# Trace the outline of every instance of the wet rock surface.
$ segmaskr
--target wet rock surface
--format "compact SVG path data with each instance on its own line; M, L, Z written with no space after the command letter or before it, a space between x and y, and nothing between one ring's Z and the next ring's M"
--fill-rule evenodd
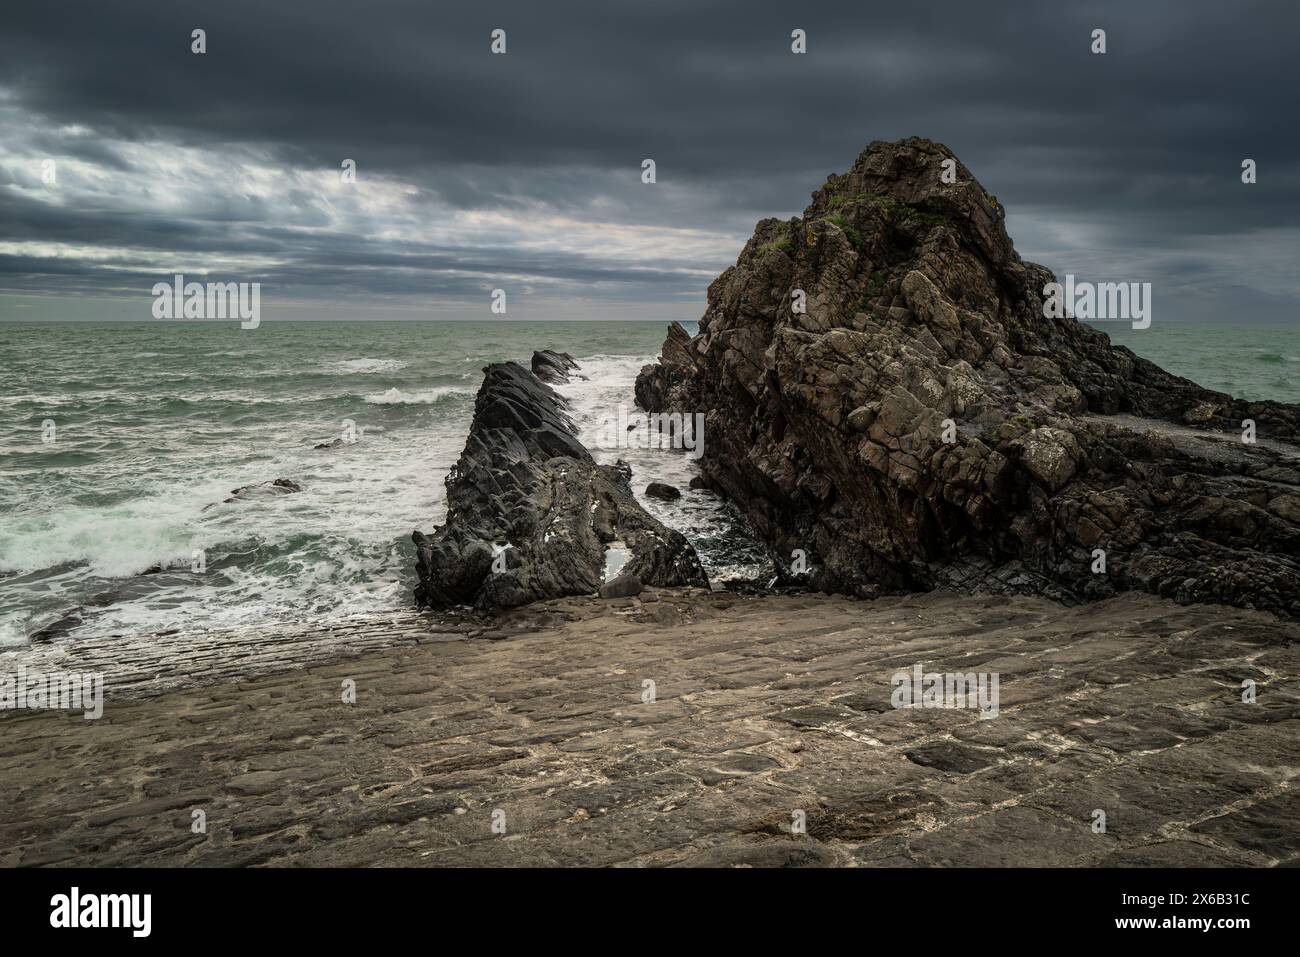
M301 492L303 487L293 480L282 478L278 478L271 481L240 487L231 491L231 496L223 500L222 505L242 500L259 497L270 497Z
M665 483L657 482L652 482L647 485L644 495L666 501L672 501L680 498L681 494L680 490L673 486Z
M694 339L674 323L659 361L638 376L636 399L648 411L705 412L707 439L701 464L709 485L738 504L786 572L794 549L806 552L816 587L865 596L949 586L984 592L1038 594L1076 602L1139 589L1185 602L1219 602L1296 617L1300 607L1300 407L1238 400L1167 373L1074 318L1044 316L1044 286L1056 279L1048 269L1020 260L1004 228L1004 209L943 145L915 138L869 145L848 173L829 177L800 218L761 221L736 263L710 285L707 310ZM1244 421L1254 422L1258 442L1243 443ZM952 161L956 183L942 182L943 162ZM1097 548L1105 551L1105 572L1094 571Z
M652 589L617 600L558 599L507 612L486 626L469 618L402 613L226 631L88 639L0 652L0 670L103 672L107 693L101 720L60 712L0 711L0 777L7 789L0 829L0 865L410 866L495 865L763 866L1260 866L1300 864L1300 626L1262 613L1172 602L1136 593L1066 610L1051 601L938 592L866 602L816 595L745 597L693 589ZM999 716L983 720L974 709L892 708L893 675L919 663L928 671L1001 672ZM194 809L207 813L207 834L190 831ZM1245 679L1257 682L1255 703L1241 700ZM1097 808L1108 815L1105 834L1091 830ZM494 809L505 813L505 835L492 832ZM795 810L803 812L807 833L791 833ZM355 685L355 705L341 700L348 681Z
M605 547L617 541L629 554L622 571L651 586L706 584L707 580L692 546L681 534L655 520L634 500L627 465L598 466L576 437L563 400L533 374L513 362L487 366L465 449L447 479L447 523L429 536L415 532L419 581L415 594L418 604L439 610L466 604L488 613L547 598L595 594L605 581Z
M531 371L542 381L549 384L562 384L568 382L571 375L577 371L580 367L570 354L557 352L550 350L534 351L531 361Z
M634 575L620 575L600 586L599 592L600 598L612 598L629 597L640 594L644 589L643 583Z

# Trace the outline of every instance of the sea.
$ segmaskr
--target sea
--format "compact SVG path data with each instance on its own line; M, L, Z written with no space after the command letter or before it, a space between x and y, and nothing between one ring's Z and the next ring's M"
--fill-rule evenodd
M463 447L484 365L508 359L527 364L535 348L569 352L581 364L580 377L558 389L569 401L575 425L599 462L628 461L639 500L653 515L690 538L714 579L764 577L771 568L760 547L729 504L707 491L687 488L699 465L685 450L606 448L609 420L633 409L633 384L640 367L656 359L667 329L663 322L432 322L359 320L351 322L266 322L248 331L235 322L0 322L0 645L20 645L54 622L79 622L62 633L65 638L270 624L318 616L344 616L410 608L415 581L412 530L432 531L445 517L444 479ZM1210 388L1249 398L1300 402L1300 342L1288 327L1168 323L1137 331L1110 324L1104 329L1118 343ZM235 489L281 479L297 483L300 493L231 495ZM684 497L671 503L643 496L652 480L677 486Z

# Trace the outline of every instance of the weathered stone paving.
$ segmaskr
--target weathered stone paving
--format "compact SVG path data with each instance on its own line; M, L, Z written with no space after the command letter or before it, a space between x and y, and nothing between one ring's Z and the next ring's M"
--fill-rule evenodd
M157 644L135 639L101 640L25 651L27 668L108 666L111 693L100 721L62 713L7 712L0 716L0 863L7 865L1209 865L1300 864L1300 626L1261 613L1128 596L1071 609L1043 600L933 594L865 602L811 595L743 597L694 589L605 602L572 598L522 610L494 626L490 640L467 637L474 625L406 615L285 629L281 635L172 635ZM973 710L891 708L891 675L919 663L928 671L998 672L1001 713L985 721ZM1258 701L1241 701L1242 680L1257 681ZM356 705L341 702L344 680L356 681ZM206 813L207 834L190 830L195 809ZM790 833L795 810L805 814L807 834ZM1106 812L1106 833L1092 830L1096 809ZM504 813L505 834L492 833L495 810ZM646 680L655 682L656 701L642 702ZM312 632L323 636L310 665Z

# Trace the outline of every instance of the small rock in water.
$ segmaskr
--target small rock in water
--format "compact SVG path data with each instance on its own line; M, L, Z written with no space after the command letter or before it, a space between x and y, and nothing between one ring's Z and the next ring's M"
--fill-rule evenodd
M681 497L681 492L675 487L664 483L656 482L651 482L646 488L645 493L647 496L668 501L677 499Z
M75 614L69 614L57 621L29 635L29 641L34 642L47 642L59 637L81 625L83 619Z
M223 500L223 503L229 503L249 496L253 494L265 494L280 495L301 492L303 488L294 481L283 478L279 478L270 482L260 483L242 487L232 490L231 497Z
M637 576L629 573L621 575L606 583L598 590L601 598L618 598L634 596L641 593L644 586Z
M701 476L692 476L689 482L688 487L691 489L708 489L708 482Z

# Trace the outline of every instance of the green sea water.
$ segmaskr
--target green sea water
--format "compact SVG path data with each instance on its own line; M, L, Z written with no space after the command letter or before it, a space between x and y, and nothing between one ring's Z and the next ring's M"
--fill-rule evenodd
M552 348L578 356L585 377L564 388L577 426L590 435L621 403L631 406L635 372L657 356L666 328L659 322L357 322L267 322L252 331L230 322L0 323L0 644L23 642L32 632L75 613L82 621L70 637L186 627L216 627L324 614L339 615L409 607L414 583L412 529L431 530L445 515L443 480L462 450L484 364L508 359L527 364L534 349ZM680 503L644 502L662 520L689 531L715 574L744 574L759 555L737 537L729 508L709 493L690 491ZM598 460L628 459L638 490L655 479L685 487L696 467L681 451L592 449ZM299 483L302 493L225 502L235 488L282 478ZM343 435L349 424L358 441L322 451L313 447ZM204 572L195 573L196 551L203 555ZM41 441L49 424L54 440Z
M563 388L582 436L600 461L629 460L635 489L662 480L685 490L679 503L642 499L651 512L692 539L713 576L751 576L765 571L761 552L727 505L708 492L686 489L697 465L679 451L596 448L595 437L621 404L630 408L636 371L657 356L666 328L660 322L268 322L251 331L231 322L84 323L0 323L0 644L23 643L32 632L73 613L82 621L69 636L261 623L313 615L361 613L409 607L414 583L412 529L429 530L444 518L443 479L462 450L484 364L508 359L527 363L534 348L571 352L582 364L582 378ZM1300 341L1284 326L1156 324L1142 332L1107 323L1112 340L1208 387L1242 396L1300 402ZM300 483L302 493L225 502L235 488L282 478ZM323 451L313 448L343 434L350 421L359 441ZM193 571L196 551L204 555L204 571Z
M1153 322L1146 330L1135 330L1121 323L1105 323L1101 328L1115 344L1124 346L1171 372L1194 381L1207 388L1249 400L1270 400L1300 403L1300 333L1293 325L1282 323L1249 324L1226 321L1222 323Z

